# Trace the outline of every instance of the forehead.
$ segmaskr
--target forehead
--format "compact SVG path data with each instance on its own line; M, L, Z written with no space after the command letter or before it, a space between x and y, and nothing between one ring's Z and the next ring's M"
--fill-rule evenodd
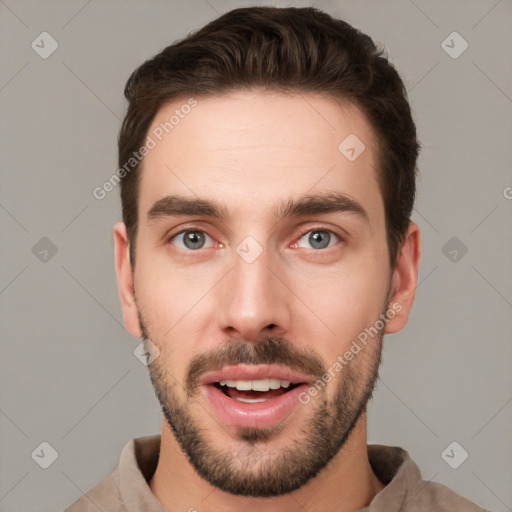
M307 193L341 192L364 204L370 215L383 216L383 206L377 179L376 139L371 126L360 110L349 102L339 103L330 98L311 94L287 94L275 92L253 90L249 91L236 91L214 96L176 99L160 108L147 133L153 146L142 162L139 195L139 216L144 216L154 203L167 195L179 194L197 198L217 200L234 208L252 208L259 212L273 208L284 200L296 198Z

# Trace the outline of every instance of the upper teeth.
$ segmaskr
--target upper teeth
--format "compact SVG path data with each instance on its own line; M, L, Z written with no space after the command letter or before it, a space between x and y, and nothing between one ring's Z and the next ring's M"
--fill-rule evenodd
M269 391L267 390L271 389L278 389L281 387L288 388L291 382L277 379L261 379L259 380L254 380L250 381L242 380L221 380L220 383L221 386L226 386L235 388L239 390Z

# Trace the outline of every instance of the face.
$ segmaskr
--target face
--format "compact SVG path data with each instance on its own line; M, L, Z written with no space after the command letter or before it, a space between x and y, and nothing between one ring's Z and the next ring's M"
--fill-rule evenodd
M393 292L401 277L389 268L383 202L378 185L375 140L370 126L357 107L314 95L288 95L259 91L238 91L220 96L198 99L160 141L153 135L188 99L162 107L147 134L158 142L143 160L140 186L136 260L133 276L126 260L127 242L123 225L116 226L117 264L125 323L132 334L146 338L161 352L150 366L151 379L165 417L191 464L205 480L225 491L239 495L274 496L295 490L319 473L342 448L367 405L377 377L384 331L400 330L409 304L399 302ZM357 136L347 148L339 145L350 134Z

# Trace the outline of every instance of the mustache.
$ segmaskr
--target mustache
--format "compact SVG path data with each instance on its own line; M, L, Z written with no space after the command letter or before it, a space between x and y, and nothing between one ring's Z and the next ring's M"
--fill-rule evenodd
M188 395L193 395L198 387L199 380L203 374L209 371L219 370L225 366L243 364L257 365L262 364L274 364L284 366L304 373L313 377L315 381L321 378L326 372L322 361L312 350L298 349L284 337L266 336L255 342L246 342L242 340L230 340L212 352L199 354L193 357L188 366L185 383Z

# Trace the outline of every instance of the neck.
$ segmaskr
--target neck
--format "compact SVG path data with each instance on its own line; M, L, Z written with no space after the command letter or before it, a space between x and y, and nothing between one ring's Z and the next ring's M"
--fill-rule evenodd
M324 469L316 477L294 492L282 496L267 498L244 497L232 495L212 486L198 475L182 451L165 419L163 420L159 461L149 485L154 495L169 512L179 510L199 510L203 512L259 512L264 508L265 512L296 512L298 507L311 512L334 510L341 512L354 512L368 505L377 493L385 487L373 472L368 459L367 448L366 411L359 419L343 447Z

